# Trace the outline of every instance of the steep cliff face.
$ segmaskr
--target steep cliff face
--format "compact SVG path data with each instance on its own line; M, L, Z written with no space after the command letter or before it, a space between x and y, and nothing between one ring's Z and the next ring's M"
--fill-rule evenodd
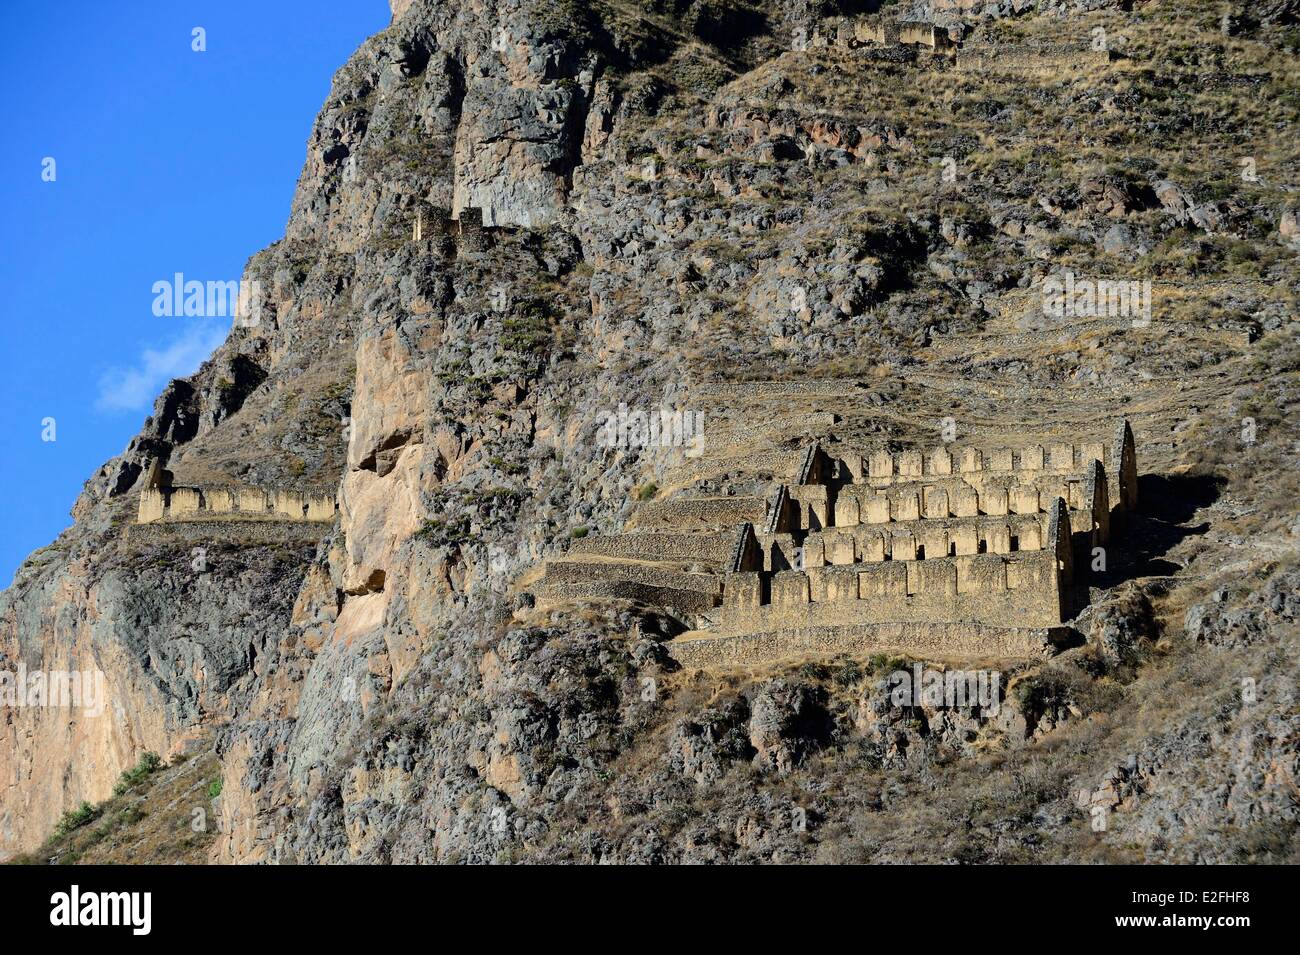
M1096 24L1130 33L1132 62L1103 77L972 76L911 49L861 50L806 41L875 3L392 1L394 20L341 68L313 130L285 237L247 264L266 295L257 326L237 329L196 376L170 384L139 437L85 485L71 530L30 560L0 599L0 658L7 668L102 670L109 704L98 717L55 709L8 709L0 736L0 852L33 849L70 805L103 798L141 752L215 746L223 780L214 861L773 860L825 859L1258 858L1289 854L1297 755L1293 699L1296 606L1284 593L1298 541L1280 503L1295 486L1294 235L1285 234L1292 142L1217 80L1191 84L1161 51L1192 48L1267 86L1286 82L1276 32L1230 42L1162 2L1133 15L1112 4L1048 5L1009 26L996 18L951 23L992 43L1087 37ZM620 405L673 404L700 382L854 376L866 397L835 412L837 436L923 440L943 417L971 430L1037 420L1082 430L1123 413L1135 418L1146 477L1167 500L1140 530L1135 554L1078 625L1089 645L1018 674L1002 714L889 708L876 660L714 678L676 671L659 644L680 625L659 609L622 605L530 612L527 572L585 530L621 527L635 495L681 479L681 449L597 447L597 425ZM228 482L337 493L338 522L253 541L233 526L146 535L128 533L144 472L158 460L182 483ZM1052 267L1118 271L1134 260L1177 287L1158 332L1030 327L1027 291ZM1229 170L1200 165L1179 147L1191 136L1211 151L1247 139L1276 180L1222 199ZM1097 840L1075 801L1082 787L1132 825ZM780 428L781 410L704 407L738 429ZM1229 612L1253 614L1249 640L1223 640ZM1226 707L1242 678L1255 678L1256 704ZM1185 290L1210 277L1224 283L1208 301ZM1243 416L1261 424L1248 447L1235 443ZM1186 204L1162 198L1170 187L1204 193ZM1081 157L1060 144L1083 138L1096 149Z

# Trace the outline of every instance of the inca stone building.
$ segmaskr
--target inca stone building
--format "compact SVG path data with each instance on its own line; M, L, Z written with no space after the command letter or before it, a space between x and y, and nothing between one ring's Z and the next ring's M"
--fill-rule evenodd
M335 520L337 505L333 495L303 493L291 490L266 490L246 486L198 487L173 486L168 473L155 460L145 478L138 505L137 525L218 520L327 522Z
M675 659L691 667L745 665L826 653L896 652L953 660L1031 658L1052 651L1085 598L1092 558L1137 506L1137 475L1132 430L1122 421L1110 440L994 448L966 447L892 452L808 446L794 482L777 484L768 496L677 496L640 505L622 534L576 540L565 557L549 562L536 590L543 605L569 600L626 599L671 608L696 627L668 644Z

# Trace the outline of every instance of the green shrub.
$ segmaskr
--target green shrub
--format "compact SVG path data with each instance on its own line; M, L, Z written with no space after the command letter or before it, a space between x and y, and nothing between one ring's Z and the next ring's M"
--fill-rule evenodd
M879 653L869 656L867 663L867 668L874 675L888 674L900 670L907 670L910 666L909 660L904 657L897 657L884 653Z
M215 799L221 795L223 788L223 782L221 778L217 778L210 783L207 789L208 795L210 799Z
M468 540L470 533L470 522L468 517L461 516L452 520L432 519L426 520L420 530L415 533L412 537L431 547L454 546Z
M132 805L121 810L115 817L113 821L113 826L117 827L121 827L133 825L144 819L147 814L144 809L137 805Z
M508 351L540 358L547 352L551 343L551 318L549 309L540 300L532 300L521 304L518 317L506 318L502 324L503 331L500 341L502 347Z
M65 812L56 825L54 833L55 837L62 837L96 819L100 815L101 809L83 800L77 808Z
M163 764L161 757L156 753L148 751L142 755L138 764L131 769L123 772L114 787L113 792L114 796L121 796L131 788L161 768Z
M489 463L494 467L500 470L508 476L516 476L526 472L527 469L525 465L517 461L505 459L499 456L492 456Z

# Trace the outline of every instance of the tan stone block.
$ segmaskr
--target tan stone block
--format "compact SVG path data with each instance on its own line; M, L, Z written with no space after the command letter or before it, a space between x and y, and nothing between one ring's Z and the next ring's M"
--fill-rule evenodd
M305 502L302 495L295 492L285 491L276 491L274 498L274 509L277 515L295 519L302 519L305 511Z
M946 561L924 561L911 565L917 578L917 586L915 592L924 594L928 596L937 595L955 596L957 592L957 575L955 563Z
M860 597L902 595L907 594L907 572L906 565L892 562L878 563L858 572L859 588Z
M954 517L974 517L978 515L980 510L979 494L973 486L963 484L958 487L954 488L950 497L950 511Z
M910 532L903 532L891 535L891 556L893 561L914 561L916 557L916 540Z
M837 499L835 505L835 517L834 526L839 527L848 527L857 526L860 522L860 503L857 498L841 494Z
M1018 514L1035 514L1039 512L1039 491L1034 485L1019 485L1010 489L1008 506L1011 513Z
M957 562L957 583L958 593L996 593L1006 590L1006 573L1004 560L1000 557L989 555L982 555L962 559Z
M164 493L155 489L145 489L141 494L138 505L138 514L137 519L138 523L148 523L162 519L166 512L166 499Z
M1047 469L1057 471L1068 471L1073 469L1074 463L1074 450L1072 444L1060 443L1053 443L1049 448L1047 454Z
M925 560L932 560L947 557L949 553L949 536L947 530L942 527L928 528L924 526L917 531L918 549L918 559L921 559L922 547Z
M758 607L761 603L761 579L758 573L727 574L723 584L723 602L725 606L742 607Z
M871 454L869 460L869 478L892 478L895 473L893 455L886 451L876 451Z
M949 535L952 543L956 545L956 552L958 556L974 555L978 553L979 537L978 528L973 524L964 524L950 528Z
M1036 575L1033 571L1033 565L1025 561L1016 560L1007 562L1005 567L1006 581L1006 587L1008 591L1025 589L1033 586L1036 581Z
M937 447L931 451L929 458L930 474L943 476L951 475L953 471L952 455L946 447Z
M1042 549L1042 529L1037 522L1019 527L1019 548L1023 551L1036 551Z
M866 504L866 524L884 524L890 522L891 512L890 503L888 497L882 493L867 499Z
M855 551L854 540L851 534L835 534L826 538L826 555L828 563L835 565L847 565L855 562Z
M310 521L332 521L336 514L335 500L331 497L308 496L306 519Z
M891 502L890 514L891 520L896 522L920 520L920 509L918 495L914 492L904 492L896 496Z
M880 533L871 533L860 540L859 547L863 562L879 562L884 560L886 548L886 540L884 535Z
M822 578L822 599L828 602L857 600L859 595L858 571L846 568L830 568L825 571Z
M979 496L980 509L985 515L996 516L1005 516L1008 512L1008 501L1006 488L996 487L985 487Z
M773 606L784 606L788 607L806 605L810 602L810 580L806 573L791 571L777 573L773 575L771 586L772 602Z
M923 492L924 498L924 514L927 519L946 519L949 515L949 500L947 490L937 487L926 487Z
M1091 508L1091 502L1087 497L1084 482L1080 481L1073 481L1068 483L1067 488L1068 497L1066 498L1068 506L1072 509L1077 510L1086 510Z
M827 562L824 534L818 533L808 534L802 545L802 567L807 568L818 568L824 566ZM791 561L792 565L798 569L797 561Z
M168 511L172 518L194 515L200 511L200 494L197 489L179 488L173 490L170 497Z

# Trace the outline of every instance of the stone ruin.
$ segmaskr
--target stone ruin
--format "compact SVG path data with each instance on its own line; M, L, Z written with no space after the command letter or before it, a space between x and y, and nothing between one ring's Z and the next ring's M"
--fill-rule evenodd
M1004 43L970 42L965 38L966 29L957 14L971 12L963 0L951 0L934 8L943 22L920 19L897 19L877 14L846 18L830 18L816 25L808 46L859 49L907 47L928 52L952 61L958 69L971 72L996 72L1029 73L1096 69L1110 64L1116 57L1106 48L1097 49L1088 39L1070 43Z
M1071 634L1065 625L1086 602L1093 558L1137 507L1137 474L1132 430L1122 421L1111 440L1019 447L857 451L815 443L807 448L796 477L763 495L705 496L684 495L639 505L622 534L575 539L566 556L549 561L534 591L541 607L574 600L625 599L672 609L695 627L666 645L682 665L705 667L760 664L824 653L907 653L932 659L1028 659L1049 654Z
M943 52L953 49L957 45L947 29L927 21L893 20L877 17L859 19L841 26L837 39L840 45L853 47L871 44L890 46L896 45L925 47L935 52Z
M865 47L923 47L934 53L949 54L958 47L961 29L951 30L947 27L927 20L893 18L877 14L848 18L833 17L818 21L813 28L807 45L812 48L839 47L854 49Z
M244 486L201 487L172 485L169 474L155 461L149 470L139 498L137 524L146 524L221 520L325 522L334 520L337 510L335 496L314 494L288 490L268 490Z

